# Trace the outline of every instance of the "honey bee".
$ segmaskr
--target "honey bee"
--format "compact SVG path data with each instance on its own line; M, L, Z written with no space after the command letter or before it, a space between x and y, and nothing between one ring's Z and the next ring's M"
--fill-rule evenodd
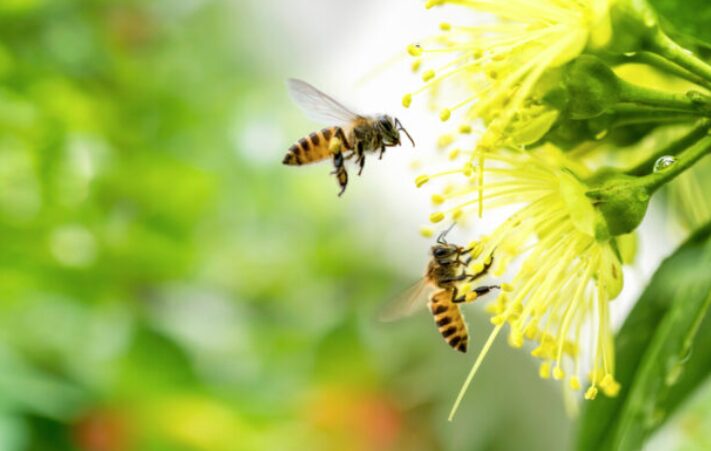
M379 159L381 159L387 147L401 146L400 131L404 132L414 147L414 141L397 118L385 114L369 116L356 114L340 103L311 85L301 80L289 79L287 83L289 92L294 101L311 119L331 126L304 137L290 147L283 160L284 165L302 165L316 162L332 157L334 170L331 174L335 174L340 187L339 197L345 191L348 181L348 174L345 168L345 160L349 160L355 156L355 164L359 167L358 176L363 172L366 153L379 151Z
M439 332L450 347L461 352L466 352L468 343L468 329L459 305L471 298L475 299L490 292L494 289L500 289L499 285L486 285L471 289L474 296L459 293L459 284L466 281L470 282L485 276L493 263L493 255L485 261L483 268L477 274L469 274L466 270L472 259L471 253L473 249L469 249L447 242L445 238L451 227L439 235L435 245L431 249L431 257L424 277L416 284L395 301L391 307L380 318L386 321L393 320L413 312L421 299L423 293L428 287L433 291L429 299L428 306L433 316Z

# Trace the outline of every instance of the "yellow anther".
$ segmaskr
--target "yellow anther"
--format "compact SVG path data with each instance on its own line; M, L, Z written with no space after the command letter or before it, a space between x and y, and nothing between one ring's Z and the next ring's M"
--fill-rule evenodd
M425 4L425 8L428 9L432 8L433 6L437 6L442 4L443 2L443 0L427 0Z
M434 212L436 213L432 213L429 218L432 223L437 223L442 221L445 217L445 215L441 212Z
M560 380L564 378L565 374L563 370L558 366L556 366L553 371L553 378L557 380Z
M467 282L460 287L460 292L467 292L471 291L472 287L471 283Z
M584 397L587 400L594 400L598 393L598 389L594 386L590 386L586 391Z
M451 30L451 24L450 24L446 22L442 22L441 24L440 22L440 30L444 31L448 31Z
M572 390L580 390L581 386L579 379L577 376L572 376L569 380L569 385Z
M437 141L437 147L441 149L446 147L453 143L455 138L450 134L444 134L439 137Z
M477 299L478 295L475 291L470 291L466 293L465 298L466 302L472 302Z
M444 122L448 120L451 116L451 112L450 110L445 108L440 113L440 120Z
M464 164L463 171L465 177L471 177L473 174L473 165L471 162L467 162Z
M620 388L621 388L620 384L614 381L603 387L603 390L606 396L611 397L616 397L619 393Z
M422 60L421 59L417 59L413 61L411 65L411 69L413 72L417 72L420 68L422 63Z
M408 93L402 97L402 104L405 108L409 108L412 102L412 94Z
M470 134L472 130L471 126L467 124L461 124L459 128L459 132L462 134Z
M420 232L421 236L426 237L424 238L429 238L433 236L434 232L432 228L428 226L423 226L421 227L420 228Z
M600 387L604 388L613 383L614 383L614 380L611 374L607 373L599 383Z
M414 57L417 57L422 55L423 51L422 47L418 44L412 44L408 45L407 50L410 55Z
M423 175L425 174L418 176L415 181L415 183L418 188L429 182L430 178L428 175Z
M460 219L463 215L463 210L458 208L454 210L452 214L452 219L456 221Z
M462 149L456 148L451 151L450 152L448 156L449 160L455 160L459 155Z
M524 333L525 333L525 337L530 340L535 340L538 335L539 332L537 327L534 325L528 325L525 330Z
M501 286L501 290L505 292L512 292L514 288L511 284L507 283L502 283Z
M494 325L501 325L504 323L505 319L500 315L496 315L490 319L490 322Z
M481 272L483 270L484 266L484 264L480 262L478 262L471 266L471 270L476 274Z
M435 73L434 70L430 69L422 73L422 79L424 82L428 82L429 81L435 77Z
M547 362L542 362L539 368L539 376L543 379L549 379L550 377L550 364Z
M538 346L531 351L531 356L539 358L543 357L544 355L545 354L542 346Z
M439 194L433 194L431 198L432 203L436 205L441 205L445 200L444 196L443 196Z
M518 331L513 331L509 336L509 344L514 348L520 348L523 346L524 342L522 334Z

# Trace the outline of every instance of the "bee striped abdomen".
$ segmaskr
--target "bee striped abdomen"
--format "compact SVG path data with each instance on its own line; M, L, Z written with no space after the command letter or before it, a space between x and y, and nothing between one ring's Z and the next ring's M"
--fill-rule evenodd
M336 134L337 127L332 127L323 129L319 131L311 133L308 137L301 138L298 142L290 147L283 161L283 164L290 165L302 165L320 161L331 156L330 145L331 138Z
M452 298L454 294L454 290L441 290L434 293L430 300L430 308L439 331L447 343L453 348L461 352L466 352L468 341L468 330L459 306L453 302Z

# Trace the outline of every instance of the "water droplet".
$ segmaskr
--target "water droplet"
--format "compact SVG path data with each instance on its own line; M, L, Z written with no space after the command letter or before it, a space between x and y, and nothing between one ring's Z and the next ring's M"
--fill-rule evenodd
M657 159L652 170L656 173L666 169L673 165L678 160L673 156L667 155L661 157Z
M629 57L633 57L637 55L637 52L632 51L630 52L626 52L625 51L624 56Z

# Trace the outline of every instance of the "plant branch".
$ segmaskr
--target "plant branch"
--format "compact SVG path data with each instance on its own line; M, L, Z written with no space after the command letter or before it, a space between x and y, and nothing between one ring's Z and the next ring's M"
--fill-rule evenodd
M690 51L684 48L679 45L665 34L659 30L649 42L651 51L684 68L690 72L705 80L704 87L711 89L711 66L702 60L698 58Z
M679 154L676 158L676 162L663 170L639 178L637 183L641 184L646 188L647 192L651 194L675 178L694 165L698 160L711 153L711 136L707 135L696 143Z
M642 176L649 174L652 169L655 162L660 158L667 155L675 156L692 145L700 140L705 136L707 136L711 127L711 121L705 119L700 122L684 136L659 150L642 162L630 170L626 171L627 175Z
M698 95L681 94L652 89L639 86L620 79L618 81L620 100L623 103L630 103L691 113L701 117L707 117L711 116L711 106L707 103L707 99Z

